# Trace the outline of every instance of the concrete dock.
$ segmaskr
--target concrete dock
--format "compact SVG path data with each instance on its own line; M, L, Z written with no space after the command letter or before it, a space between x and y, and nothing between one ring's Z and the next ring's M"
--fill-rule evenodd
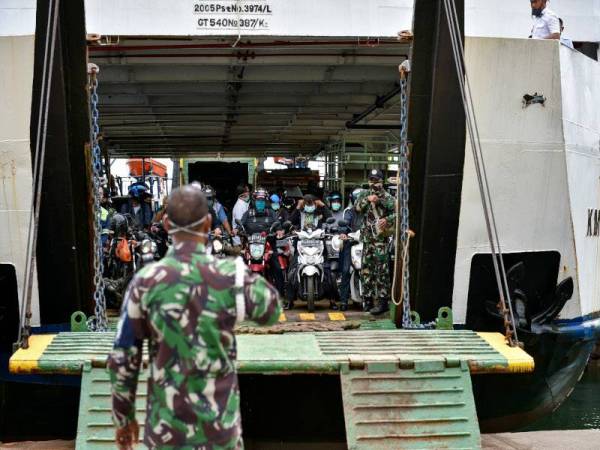
M555 430L553 431L547 431L512 433L486 434L482 435L482 449L487 450L566 450L570 449L585 450L595 450L600 448L600 430Z

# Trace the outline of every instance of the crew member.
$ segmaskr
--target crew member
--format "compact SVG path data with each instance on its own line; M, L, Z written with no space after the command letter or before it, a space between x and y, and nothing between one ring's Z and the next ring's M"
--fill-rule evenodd
M369 189L358 198L355 207L356 211L364 215L361 231L361 240L363 244L363 250L361 276L363 288L364 305L368 308L375 300L377 303L374 308L370 309L371 314L379 315L389 310L390 278L384 275L389 273L389 260L388 256L389 232L392 228L395 217L395 205L394 198L384 190L382 171L374 169L369 174Z
M113 350L107 360L112 387L112 401L113 419L116 426L116 442L119 449L132 449L137 442L139 430L135 417L135 403L138 377L142 361L143 340L148 339L150 374L148 385L146 422L143 443L149 448L210 448L243 449L238 382L235 363L236 349L234 326L246 318L265 325L276 323L280 313L277 292L263 278L248 271L240 260L214 258L206 254L205 247L211 224L206 198L198 187L187 185L172 192L163 224L175 242L163 260L145 267L135 275L126 293Z
M547 7L547 0L530 0L533 22L531 37L534 39L551 39L560 40L560 26L559 17Z

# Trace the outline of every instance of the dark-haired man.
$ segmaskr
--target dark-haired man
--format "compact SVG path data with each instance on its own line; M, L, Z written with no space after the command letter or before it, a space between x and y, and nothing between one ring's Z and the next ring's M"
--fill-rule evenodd
M533 26L531 32L531 37L534 39L551 39L560 40L560 25L558 16L547 7L547 0L530 0L533 22Z
M113 419L117 427L116 442L119 449L131 449L136 444L139 429L135 417L135 402L138 376L142 361L142 342L148 338L150 372L144 442L148 448L243 448L239 407L240 401L235 363L236 349L234 326L246 318L262 324L271 324L277 321L280 313L277 291L260 276L249 273L240 259L216 259L206 254L205 247L211 224L207 201L199 186L188 185L172 191L163 221L164 226L173 239L173 245L162 260L145 267L136 274L126 293L113 350L109 356L108 365L112 386Z

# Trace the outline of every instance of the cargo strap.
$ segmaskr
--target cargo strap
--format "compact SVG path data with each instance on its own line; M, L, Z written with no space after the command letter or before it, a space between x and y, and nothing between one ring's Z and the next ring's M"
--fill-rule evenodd
M480 448L480 436L469 372L466 362L461 360L449 361L439 360L406 362L407 368L401 368L398 361L374 360L364 363L364 368L355 371L349 368L357 362L351 360L341 375L342 394L348 449L359 450L375 449L470 448Z

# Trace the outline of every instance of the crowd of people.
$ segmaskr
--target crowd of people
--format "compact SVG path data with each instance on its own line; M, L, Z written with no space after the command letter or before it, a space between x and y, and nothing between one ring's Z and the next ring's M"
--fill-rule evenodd
M393 196L384 189L383 174L379 169L369 172L368 186L357 186L350 190L346 198L338 190L321 194L316 188L307 189L310 193L303 193L299 186L281 187L270 192L266 189L245 184L238 186L238 197L233 205L224 206L218 199L218 192L210 185L199 183L206 200L211 220L209 243L216 236L227 241L230 256L243 255L248 236L260 233L267 235L271 248L276 249L276 240L297 231L335 228L337 234L343 243L333 274L327 257L325 264L328 280L326 296L330 301L330 309L346 311L349 307L351 258L348 234L359 230L363 246L362 267L360 273L363 297L362 307L376 315L387 312L391 278L379 276L390 273L389 233L384 232L393 226L395 213ZM128 199L115 210L111 204L107 192L103 191L101 207L103 243L109 238L112 218L116 212L129 217L135 228L147 230L161 224L169 203L165 197L159 211L153 212L147 186L140 182L130 186ZM296 254L284 268L276 251L272 251L267 256L265 275L285 300L284 305L286 309L293 309L298 296L298 287L294 281L297 275L298 263Z

